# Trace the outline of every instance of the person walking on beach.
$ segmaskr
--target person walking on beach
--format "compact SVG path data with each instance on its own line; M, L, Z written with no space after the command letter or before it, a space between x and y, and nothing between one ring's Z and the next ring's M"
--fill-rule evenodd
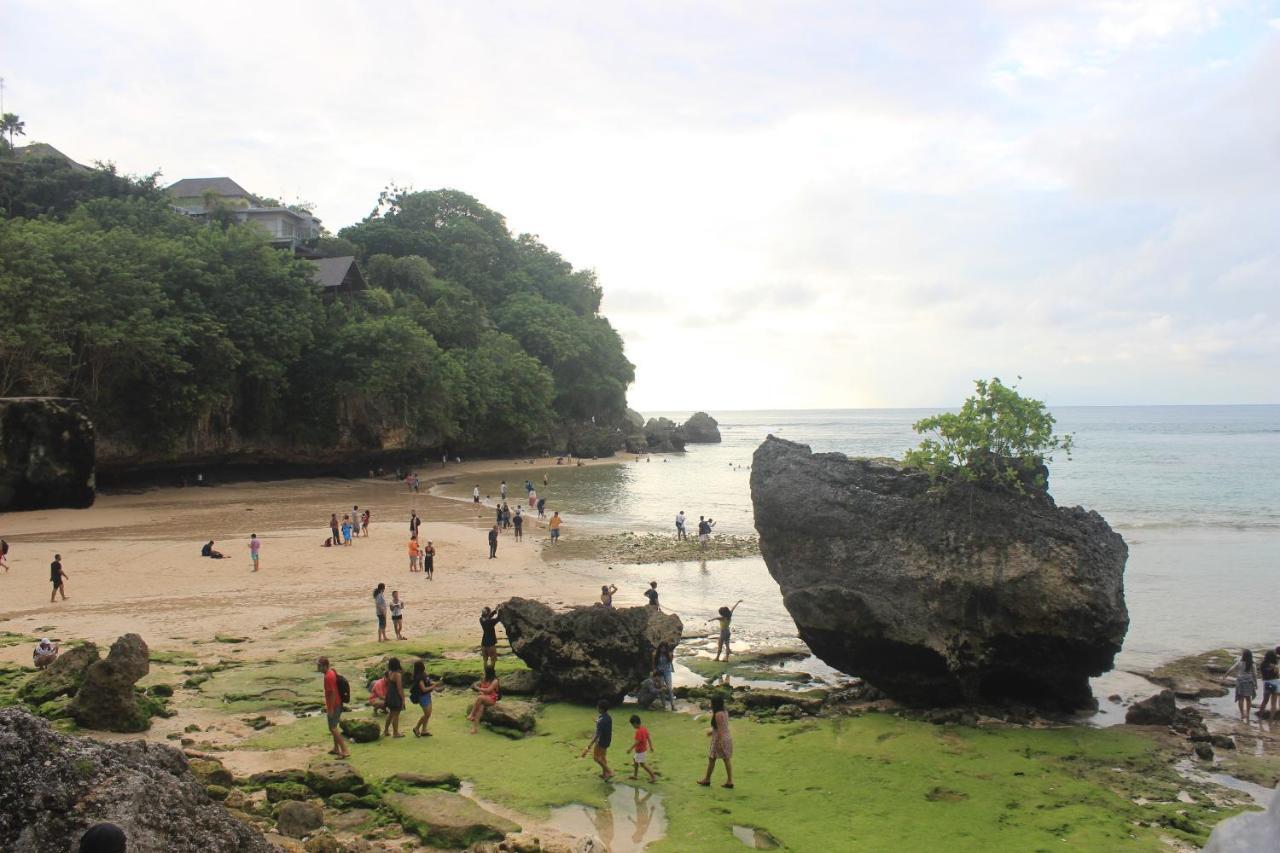
M684 511L680 510L675 519L676 535L678 541L682 541L687 540L687 533L685 527L686 520Z
M536 505L537 515L540 520L541 519L545 518L545 498L539 498Z
M500 698L499 682L492 666L487 666L484 671L484 678L472 688L477 691L478 695L468 716L472 724L470 734L476 734L478 730L478 724L484 712L485 707L496 705Z
M711 528L707 521L704 517L700 516L698 527L698 537L700 548L705 551L710 537Z
M353 505L353 509L351 514L352 528L352 532L353 538L360 536L361 518L361 514L358 505Z
M412 534L407 546L408 550L409 566L411 573L418 571L419 555L420 550L418 541L415 535Z
M341 543L340 532L340 524L335 512L331 516L330 527L331 533L332 545L336 546Z
M562 524L562 520L557 510L553 515L549 522L550 532L550 537L552 544L557 544L560 536L560 528Z
M634 780L638 778L638 772L642 768L647 772L650 782L656 782L657 778L653 770L648 763L648 757L654 750L649 730L641 722L641 718L634 714L628 719L634 730L634 738L632 746L627 749L633 756L633 772L630 778Z
M9 550L9 543L1 537L0 540L0 566L2 566L7 574L10 568L7 561Z
M398 597L398 591L392 590L392 599L389 606L394 632L397 640L403 640L407 638L402 634L402 625L404 602Z
M433 580L434 570L434 563L435 549L432 542L429 540L422 549L421 558L422 567L425 574L425 579L429 580Z
M1227 676L1235 672L1236 678L1235 697L1240 715L1242 720L1248 721L1250 717L1252 702L1256 694L1256 674L1252 651L1246 648L1242 650L1240 658L1226 671Z
M522 541L523 517L521 513L521 508L517 506L511 520L514 530L514 541Z
M479 484L476 484L473 489L473 504L480 504L480 491Z
M674 654L672 644L663 641L656 648L653 658L653 667L662 677L664 684L666 698L671 710L675 710L673 686L674 662Z
M412 511L410 520L409 521L409 528L411 535L416 538L418 534L421 521L416 511Z
M503 508L500 503L495 506L495 523L501 528L499 529L505 528Z
M659 595L656 588L657 586L657 581L651 581L648 589L644 591L644 595L648 600L648 605L660 610L659 601Z
M717 650L714 660L719 660L722 650L725 656L724 661L728 661L730 653L730 628L735 609L743 602L739 600L732 608L724 607L719 608L718 616L706 621L719 623L719 637Z
M328 727L333 739L333 748L329 754L342 758L349 758L349 749L340 730L340 721L343 708L343 701L339 685L338 674L333 670L327 657L318 657L317 662L317 670L323 674L324 701Z
M711 785L711 778L717 759L724 761L726 780L722 787L729 789L734 789L731 760L733 749L732 737L729 728L728 716L725 710L725 701L722 695L712 696L711 702L712 718L708 735L711 739L707 770L703 778L696 783L705 787Z
M373 592L373 596L378 627L377 641L389 641L386 633L387 611L388 609L384 594L385 588L385 583L380 582Z
M495 559L497 551L499 532L499 527L495 524L488 532L489 554L489 559Z
M500 499L505 502L507 498L508 494L508 488L505 480L502 480L500 484Z
M419 660L414 663L410 694L410 701L421 708L422 716L413 729L414 735L418 737L431 736L431 733L427 730L432 712L432 694L440 688L440 684L432 680L426 670L425 661Z
M405 706L405 696L403 672L399 658L393 657L388 661L386 677L388 686L386 701L386 709L388 713L388 717L384 725L383 734L384 738L389 735L395 738L403 737L398 728L399 717Z
M601 769L601 779L608 781L614 774L608 765L607 756L607 750L611 744L612 734L612 719L608 713L609 703L602 699L597 704L598 715L596 719L594 733L592 739L582 751L580 757L585 757L588 751L593 751L593 759Z
M369 533L369 526L371 518L371 512L367 507L362 514L360 524L361 535L364 537L368 537Z
M498 654L496 628L500 621L500 606L491 609L485 606L479 619L482 630L481 648L482 660L482 666L496 668Z
M612 597L617 591L616 585L602 585L601 589L600 604L607 609L613 609Z
M538 495L536 489L531 489L527 494L529 508L535 507L538 503Z
M261 541L254 532L249 539L248 547L253 567L252 572L259 572L260 564L260 559Z

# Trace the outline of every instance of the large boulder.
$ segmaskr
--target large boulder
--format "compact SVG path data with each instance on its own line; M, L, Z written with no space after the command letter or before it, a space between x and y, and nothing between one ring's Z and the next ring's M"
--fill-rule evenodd
M685 440L679 426L666 417L660 418L652 418L644 425L643 432L650 452L684 452Z
M146 706L140 703L133 685L149 672L149 652L146 644L139 635L130 633L122 636L113 643L107 657L93 663L86 669L84 680L71 705L71 714L79 725L89 729L120 732L146 731L150 724L150 716Z
M717 421L705 412L695 412L683 425L680 430L686 443L720 443L722 440Z
M1127 710L1125 719L1126 723L1136 725L1172 725L1178 712L1174 692L1170 689L1166 689L1153 696L1134 704Z
M312 760L306 770L305 785L320 795L325 796L340 793L350 793L358 795L365 793L367 788L363 778L347 761L334 760L328 757L320 756Z
M385 794L382 801L397 817L406 829L415 833L432 846L447 849L463 849L484 841L500 841L509 833L520 832L520 826L485 809L475 802L461 795L447 791L426 789L412 794L393 792Z
M95 643L87 642L62 651L52 664L38 672L22 685L17 694L21 700L34 707L64 696L73 696L83 684L87 669L101 657Z
M206 795L203 784L191 773L182 754L169 746L148 742L106 743L56 733L47 723L16 707L0 709L0 849L14 853L62 853L77 849L79 836L92 824L108 821L122 828L128 839L128 850L143 853L206 853L217 850L232 853L270 853L272 848L257 830L236 819Z
M67 507L78 508L91 506L95 497L95 437L93 424L79 400L67 398L24 397L20 398L0 398L0 511L9 511Z
M314 803L295 801L288 801L283 804L277 816L277 829L284 836L294 838L302 838L319 829L323 826L323 809Z
M518 700L504 699L496 704L484 707L481 718L482 723L505 730L525 734L533 731L536 727L537 707L532 703Z
M1029 484L1024 491L959 484L934 485L927 476L888 460L851 459L837 453L813 454L808 447L770 437L754 453L751 488L761 552L802 638L819 658L843 672L859 676L902 702L927 705L1023 702L1039 707L1073 709L1092 705L1088 678L1110 670L1129 625L1122 584L1128 547L1097 512L1057 507L1046 491Z
M544 694L593 703L601 699L618 702L650 674L653 655L658 645L664 642L676 645L684 628L678 616L648 606L618 609L596 606L575 608L559 614L541 602L514 597L501 606L501 620L513 650L528 666L540 673L540 688Z

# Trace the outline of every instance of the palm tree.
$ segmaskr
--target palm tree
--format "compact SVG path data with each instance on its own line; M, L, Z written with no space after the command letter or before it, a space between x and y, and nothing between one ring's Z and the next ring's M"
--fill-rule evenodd
M0 134L7 134L10 148L14 148L14 135L25 135L25 122L21 121L18 115L13 113L4 113L0 118Z

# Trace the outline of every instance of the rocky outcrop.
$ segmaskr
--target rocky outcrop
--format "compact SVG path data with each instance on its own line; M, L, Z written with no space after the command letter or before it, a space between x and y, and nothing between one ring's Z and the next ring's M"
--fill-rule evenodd
M679 430L687 443L720 443L722 440L717 421L705 412L695 412L683 425Z
M685 447L685 440L679 426L669 419L663 418L651 418L645 425L643 430L649 452L659 453L670 452L683 452Z
M431 846L447 849L464 849L481 842L503 839L508 833L520 832L520 826L490 812L472 800L455 793L441 790L424 790L413 794L392 792L383 796L383 802L398 818L404 827L418 835Z
M1039 707L1078 708L1093 704L1087 678L1110 670L1129 625L1122 582L1127 546L1097 513L1057 507L1046 491L1015 492L972 486L935 487L927 477L887 460L850 459L840 454L813 454L808 447L770 437L754 454L751 489L762 554L804 641L821 660L846 673L859 676L902 702L927 705L1023 702Z
M514 597L501 606L501 620L513 650L528 666L540 673L540 688L544 694L593 703L601 699L617 702L650 675L652 658L658 644L666 642L676 645L684 628L678 616L649 607L614 609L597 606L577 608L558 614L542 602Z
M95 440L94 427L79 400L66 398L22 397L18 398L0 398L0 511L91 506L95 497Z
M326 796L339 793L365 794L367 787L361 775L346 761L340 761L321 756L312 760L307 768L305 779L306 786L321 796Z
M129 851L187 853L270 853L271 847L257 830L240 821L207 797L202 783L190 773L183 755L168 746L140 741L110 744L58 734L45 722L16 707L0 709L0 849L14 853L62 853L77 849L78 839L90 825L107 820L126 832Z
M87 642L62 651L54 662L30 678L18 691L18 698L34 707L64 696L73 696L83 684L87 668L101 657L95 643Z
M1178 710L1176 706L1175 696L1172 690L1166 689L1155 695L1132 705L1126 712L1125 723L1139 725L1171 725Z
M107 657L93 663L86 669L83 682L70 706L72 716L81 727L97 730L121 732L145 731L150 726L150 716L134 689L134 684L149 672L149 652L146 644L138 634L125 634L113 643Z
M482 723L510 732L515 736L532 732L536 726L537 707L531 703L508 699L504 699L496 704L484 707L481 718Z
M295 801L288 801L283 804L277 816L277 829L284 836L294 838L301 838L323 827L323 809L314 803Z

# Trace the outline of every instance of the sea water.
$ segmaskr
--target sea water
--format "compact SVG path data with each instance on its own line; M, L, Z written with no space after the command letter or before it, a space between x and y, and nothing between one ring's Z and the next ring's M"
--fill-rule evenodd
M1148 667L1175 656L1216 647L1280 643L1280 406L1170 406L1166 407L1070 407L1053 409L1060 432L1074 435L1072 458L1057 453L1050 466L1050 491L1060 506L1080 505L1099 512L1123 536L1131 549L1124 579L1131 623L1118 666ZM742 534L754 532L749 483L751 455L768 434L809 445L814 451L897 458L920 440L911 425L935 410L870 410L717 412L723 442L711 445L690 445L685 454L657 455L615 466L551 469L548 486L536 483L549 506L566 516L566 537L576 524L673 533L676 511L684 510L694 531L699 515L716 519L716 532ZM716 607L746 599L735 621L735 634L746 641L794 639L795 631L762 560L755 559L605 569L598 583L613 582L626 590L658 579L664 605L676 608L689 624L714 615ZM666 413L674 420L682 421L689 413ZM509 484L513 493L524 494L517 481Z

